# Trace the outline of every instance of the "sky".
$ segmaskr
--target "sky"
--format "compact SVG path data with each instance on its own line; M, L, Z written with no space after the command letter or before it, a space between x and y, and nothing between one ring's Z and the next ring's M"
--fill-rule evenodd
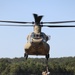
M46 22L57 21L74 20L75 20L75 0L0 0L0 20L7 20L22 21L26 21L30 22L34 21L33 14L34 13L38 14L39 15L44 15L43 19L41 20ZM0 58L8 58L23 57L24 55L24 45L25 45L27 41L26 39L27 35L31 32L33 32L33 27L4 27L0 26ZM47 28L42 28L42 32L45 32L46 34L51 36L51 38L48 42L50 46L50 53L49 53L51 58L69 57L71 57L69 56L74 57L75 55L75 28L51 28L45 27ZM30 56L28 57L33 57L38 58L42 56ZM75 23L69 23L71 24L75 24ZM2 24L1 22L0 24Z

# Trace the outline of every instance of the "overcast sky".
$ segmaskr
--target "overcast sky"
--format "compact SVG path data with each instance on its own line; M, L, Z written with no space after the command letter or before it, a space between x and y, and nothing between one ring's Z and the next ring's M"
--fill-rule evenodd
M0 0L0 20L6 20L23 21L27 21L29 22L34 21L33 14L34 13L36 13L40 15L44 15L43 19L41 20L44 21L58 21L71 20L75 20L75 0ZM0 58L4 58L6 57L10 58L19 57L23 57L24 53L24 46L27 41L26 38L29 33L33 31L33 27L0 27ZM45 32L46 34L51 36L51 39L47 42L49 43L51 48L50 50L50 54L51 58L58 57L67 57L71 56L74 57L75 55L75 28L47 28L47 27L42 29L42 32ZM41 57L39 56L35 56L36 57ZM34 56L30 56L30 57L34 57ZM71 22L70 24L72 24ZM74 22L73 24L75 24Z

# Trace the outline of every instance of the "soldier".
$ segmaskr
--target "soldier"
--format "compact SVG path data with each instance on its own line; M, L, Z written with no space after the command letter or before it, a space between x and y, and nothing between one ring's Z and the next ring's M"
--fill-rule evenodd
M46 71L45 71L41 73L43 74L41 75L47 75Z
M43 73L42 71L42 75L50 75L50 72L48 72L44 71Z

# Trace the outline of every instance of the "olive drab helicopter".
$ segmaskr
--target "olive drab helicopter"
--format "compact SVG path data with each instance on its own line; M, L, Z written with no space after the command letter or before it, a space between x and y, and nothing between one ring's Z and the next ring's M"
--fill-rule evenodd
M38 14L33 14L34 18L34 22L27 22L13 21L8 21L0 20L0 22L7 23L10 23L7 25L7 24L6 25L2 24L0 24L0 26L7 26L21 27L33 26L34 29L33 32L30 33L27 37L27 42L24 47L25 53L24 52L24 56L27 60L29 54L30 55L41 55L45 56L48 61L49 56L50 58L49 52L50 54L50 45L46 42L49 40L49 36L48 36L43 32L42 32L41 28L44 27L56 28L69 27L75 27L75 25L60 25L58 24L68 23L75 22L75 20L69 21L63 21L49 22L41 22L41 20L43 16L44 15L38 16ZM13 25L9 25L9 24L13 23ZM20 24L18 25L14 25L15 24ZM25 25L25 24L29 24L30 25ZM54 25L55 24L57 25Z

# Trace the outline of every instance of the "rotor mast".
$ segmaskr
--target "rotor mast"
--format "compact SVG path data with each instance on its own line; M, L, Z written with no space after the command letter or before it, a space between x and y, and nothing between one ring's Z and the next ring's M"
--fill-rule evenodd
M40 22L43 16L42 15L40 16L36 15L38 14L33 14L35 22L35 25L40 25Z
M34 33L41 33L41 26L43 25L40 25L40 22L43 16L38 16L37 14L33 14L34 18L34 22L35 20L34 25Z

